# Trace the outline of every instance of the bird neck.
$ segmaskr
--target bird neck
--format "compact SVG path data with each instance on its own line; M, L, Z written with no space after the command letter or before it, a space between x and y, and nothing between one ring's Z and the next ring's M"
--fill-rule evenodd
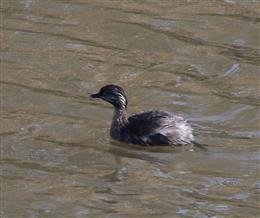
M120 126L118 127L122 127L126 125L128 121L127 120L127 114L126 109L118 109L116 108L114 112L112 125L116 126L114 127Z
M125 108L121 109L115 108L115 110L114 112L112 124L110 130L111 135L115 136L115 137L120 134L121 129L126 126L126 125L128 122L127 117L127 113Z

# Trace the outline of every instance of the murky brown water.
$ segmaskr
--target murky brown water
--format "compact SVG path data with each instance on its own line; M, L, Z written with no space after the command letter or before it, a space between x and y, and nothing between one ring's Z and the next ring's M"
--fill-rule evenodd
M143 217L256 217L260 214L259 129L259 65L260 61L259 44L260 0L221 0L201 1L197 0L161 1L25 0L4 0L1 4L1 147L1 217ZM173 111L188 118L193 124L199 141L208 145L208 151L177 151L172 148L162 149L145 149L123 144L110 139L108 132L113 109L107 104L87 98L89 93L97 91L101 86L114 82L124 87L128 93L130 113L153 108Z

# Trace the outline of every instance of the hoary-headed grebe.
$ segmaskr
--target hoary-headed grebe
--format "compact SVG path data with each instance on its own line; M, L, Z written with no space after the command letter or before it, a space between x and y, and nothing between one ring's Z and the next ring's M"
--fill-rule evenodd
M115 139L129 143L143 145L168 145L179 146L184 145L193 144L194 140L191 126L181 117L169 112L157 110L153 111L142 112L135 114L128 118L126 111L128 102L124 90L120 87L116 85L107 85L102 87L98 93L90 95L93 98L100 98L110 103L114 106L115 110L112 123L110 130L110 135Z

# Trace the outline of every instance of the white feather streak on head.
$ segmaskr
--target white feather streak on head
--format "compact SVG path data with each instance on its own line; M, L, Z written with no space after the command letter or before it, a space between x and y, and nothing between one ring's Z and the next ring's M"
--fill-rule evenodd
M126 100L124 96L120 93L117 93L117 95L119 98L120 103L125 107L126 107Z

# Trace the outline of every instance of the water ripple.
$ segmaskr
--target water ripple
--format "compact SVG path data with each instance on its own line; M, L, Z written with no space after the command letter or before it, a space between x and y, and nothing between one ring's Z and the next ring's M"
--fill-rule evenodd
M156 33L163 34L167 35L168 37L176 39L190 44L197 45L214 47L219 48L225 49L219 52L220 54L228 56L235 59L256 65L259 65L260 61L260 59L259 50L253 48L236 45L225 43L221 43L208 41L198 37L196 37L189 35L177 32L178 31L171 31L167 29L162 29L153 25L145 23L140 22L136 22L122 21L115 20L114 22L116 23L120 23L126 25L133 25L138 26Z
M2 27L2 29L9 31L16 31L28 33L34 34L38 34L45 35L53 37L57 37L73 41L81 42L83 44L90 46L106 49L113 50L124 51L125 49L114 46L104 44L97 41L85 39L80 38L72 36L67 35L62 33L48 32L37 31L35 30L23 29L7 27Z
M258 17L253 17L240 14L226 14L210 13L198 13L195 15L204 16L219 17L226 18L230 18L239 19L244 21L258 23L260 22L260 18Z

